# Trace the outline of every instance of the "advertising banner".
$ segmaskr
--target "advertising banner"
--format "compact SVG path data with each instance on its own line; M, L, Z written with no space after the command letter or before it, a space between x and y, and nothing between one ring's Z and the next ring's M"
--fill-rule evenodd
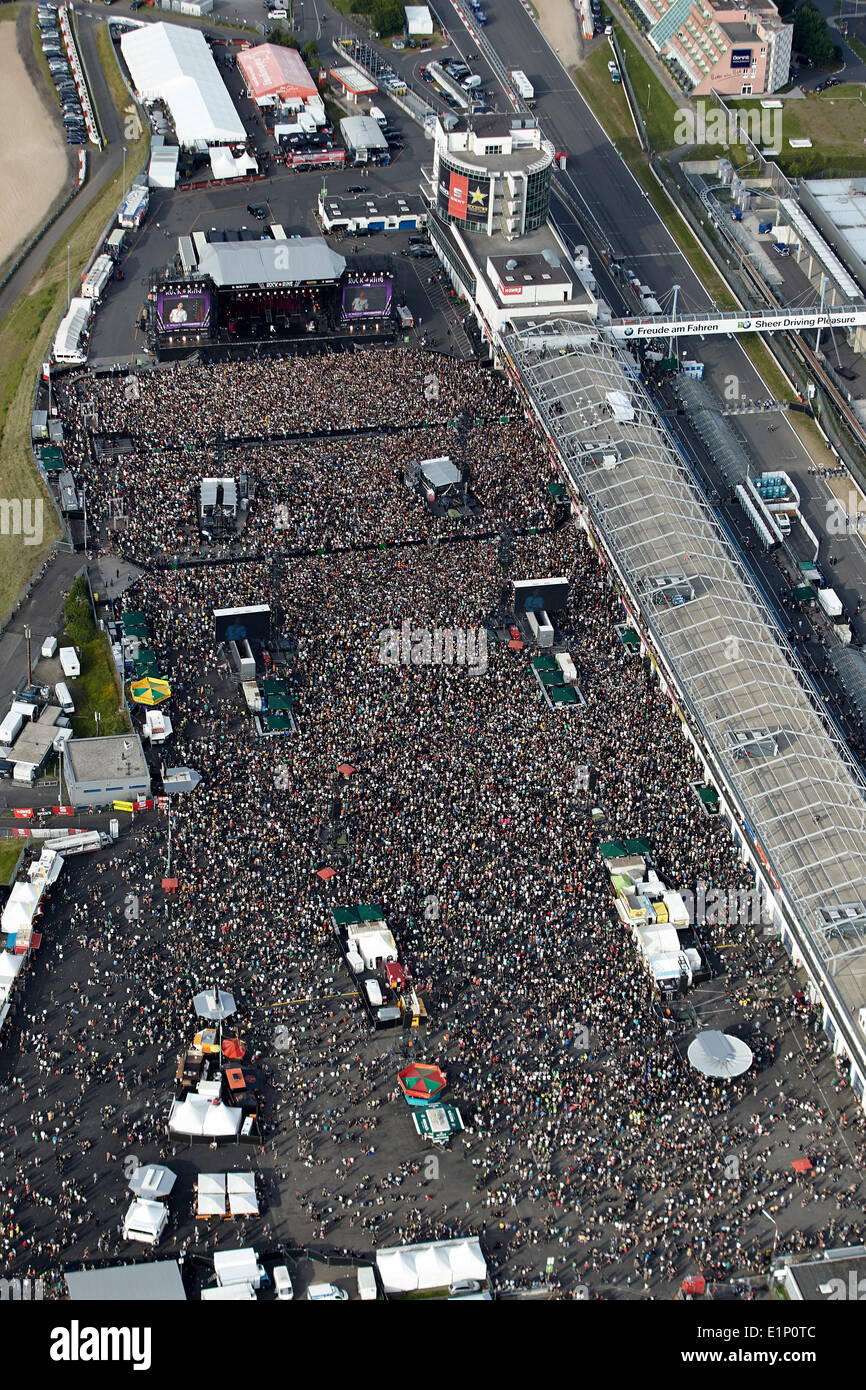
M449 176L447 210L449 214L465 220L466 216L468 188L469 182L467 177L451 172Z
M465 216L467 220L486 223L488 218L489 204L489 179L485 178L468 179L466 210Z
M731 49L730 64L731 69L747 69L751 67L752 63L752 49Z
M172 292L160 290L157 296L157 327L160 332L200 331L209 328L211 321L211 294L207 289L192 291Z
M32 819L34 815L34 810L32 809L15 808L13 812L13 817L20 819Z

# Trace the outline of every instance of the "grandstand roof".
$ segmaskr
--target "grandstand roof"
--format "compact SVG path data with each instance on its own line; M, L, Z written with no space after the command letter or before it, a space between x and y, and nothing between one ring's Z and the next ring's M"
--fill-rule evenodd
M317 87L297 50L271 44L261 44L238 53L238 65L242 70L254 99L269 96L278 96L286 98L306 98L317 94Z
M825 911L863 902L866 877L866 785L793 650L697 488L691 473L676 451L637 376L633 359L613 344L561 321L510 335L504 342L536 407L566 462L566 469L634 594L640 595L639 622L669 666L682 691L691 726L733 793L758 855L781 886L802 953L842 1025L852 1054L865 1054L855 1015L866 999L866 936L828 924ZM697 592L693 602L654 604L649 589L659 576L685 574ZM778 735L776 756L735 757L735 735L766 728ZM608 391L627 388L636 409L632 422L616 421L604 408ZM592 464L601 446L618 452L619 464L609 471Z
M311 237L276 241L208 243L200 249L198 271L211 277L217 286L255 286L273 284L330 283L339 279L346 266L345 258L332 250L322 238Z
M243 143L246 139L245 128L221 77L204 36L199 30L160 22L125 33L121 38L121 49L138 95L146 101L163 100L169 108L179 144L185 147L226 143Z

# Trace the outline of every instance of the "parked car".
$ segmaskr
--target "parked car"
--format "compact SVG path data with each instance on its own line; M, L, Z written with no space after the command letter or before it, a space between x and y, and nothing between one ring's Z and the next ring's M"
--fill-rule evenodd
M66 139L68 144L73 145L82 145L87 143L87 136L84 130L75 129L67 132Z
M366 192L366 189L364 185L353 184L348 186L347 192L351 194L358 194Z
M251 203L247 205L247 211L254 217L260 220L266 220L270 215L269 210L267 206L262 204L255 204Z

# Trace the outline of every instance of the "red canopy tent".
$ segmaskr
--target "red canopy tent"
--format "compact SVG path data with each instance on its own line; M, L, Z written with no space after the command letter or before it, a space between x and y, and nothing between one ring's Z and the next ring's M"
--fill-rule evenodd
M408 972L404 966L398 962L389 961L386 964L385 970L387 983L393 988L398 989L404 988L409 978Z
M813 1165L809 1159L804 1157L796 1159L792 1162L792 1166L795 1172L802 1174L812 1171Z

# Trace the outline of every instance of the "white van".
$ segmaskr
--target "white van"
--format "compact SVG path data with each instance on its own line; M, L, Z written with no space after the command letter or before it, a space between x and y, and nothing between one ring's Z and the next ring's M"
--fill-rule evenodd
M377 122L381 126L385 126L388 122L388 118L382 110L376 106L371 106L369 114L371 118Z
M382 1006L384 1001L379 983L374 979L364 981L364 987L369 1003L374 1007L378 1007Z
M57 652L58 644L56 637L52 636L46 637L41 648L41 657L48 659L53 658Z
M63 673L67 678L72 678L80 676L80 663L76 652L73 647L60 648L59 655L60 662Z
M357 1282L360 1301L372 1301L378 1299L378 1291L375 1270L370 1266L359 1266L357 1270Z
M307 1301L348 1301L348 1293L332 1284L311 1284L307 1290Z
M65 683L60 682L55 685L54 690L56 700L64 714L70 715L75 713L75 707L68 688Z
M273 1268L273 1285L277 1301L293 1300L294 1296L294 1291L288 1269L285 1265L278 1265Z

